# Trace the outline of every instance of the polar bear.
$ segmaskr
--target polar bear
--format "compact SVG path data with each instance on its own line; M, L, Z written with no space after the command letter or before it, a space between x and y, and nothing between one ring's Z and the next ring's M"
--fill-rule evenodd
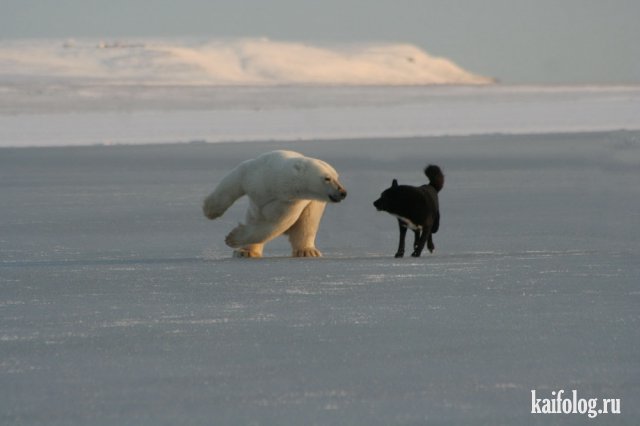
M244 161L224 177L213 192L203 202L203 212L207 218L214 219L220 216L241 196L247 195L250 201L246 216L246 224L241 223L228 234L225 240L226 244L235 249L234 257L261 257L265 243L284 233L288 235L292 248L292 257L317 257L322 255L315 247L315 239L323 212L327 202L337 203L343 200L348 193L340 182L336 170L326 162L291 151L279 150L263 154L254 159Z

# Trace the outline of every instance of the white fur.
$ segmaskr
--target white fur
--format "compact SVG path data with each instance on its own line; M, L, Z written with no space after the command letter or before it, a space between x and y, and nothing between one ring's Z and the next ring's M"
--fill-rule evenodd
M326 202L344 199L344 189L338 179L338 175L334 168L323 161L305 156L291 151L273 151L242 163L224 177L215 190L204 200L203 211L208 218L214 219L220 216L241 196L247 195L250 201L245 224L240 224L226 236L226 244L236 249L235 257L260 257L265 243L284 233L288 234L292 248L293 257L322 256L315 246L315 239Z
M422 228L422 226L421 225L417 225L410 220L410 219L394 214L391 214L406 224L409 229L414 230L421 230Z

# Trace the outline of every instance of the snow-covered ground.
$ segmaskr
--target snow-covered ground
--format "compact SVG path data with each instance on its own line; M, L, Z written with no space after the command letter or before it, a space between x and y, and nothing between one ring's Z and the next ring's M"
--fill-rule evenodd
M361 86L281 87L148 86L136 85L113 86L47 82L22 84L0 81L0 146L48 146L71 145L167 143L198 141L217 142L271 140L294 140L425 136L432 135L463 135L497 133L541 133L599 131L623 129L640 131L640 86L600 87L538 87L493 85L485 86L453 86L365 87Z
M46 39L38 40L0 40L0 78L14 81L69 80L107 84L195 85L200 84L222 86L325 85L412 85L437 84L487 84L493 80L465 70L446 58L433 56L414 45L398 43L316 44L270 40L265 38L213 39L181 38L167 39L138 38L130 40L97 40L93 39L67 40Z
M621 398L623 414L602 416L602 424L633 424L639 418L640 378L640 269L638 265L640 232L640 133L622 131L601 133L283 142L0 149L0 424L34 425L262 424L266 425L337 424L583 424L591 421L584 415L531 415L531 389L550 397L551 391L576 389L583 397ZM223 238L243 214L242 202L212 223L200 215L200 200L233 164L273 148L292 148L334 163L350 193L346 201L327 208L318 241L324 259L289 259L286 240L274 240L261 260L232 260ZM395 260L396 221L370 204L394 177L405 183L423 183L420 168L427 162L440 163L448 178L441 196L442 226L435 238L436 254Z
M356 425L637 424L640 414L640 155L639 87L245 87L123 86L119 85L0 81L0 301L0 425ZM264 259L231 259L223 237L243 216L245 201L234 206L220 219L208 222L199 211L202 199L233 165L263 152L284 147L326 160L335 166L350 194L344 202L327 208L317 242L324 259L291 259L285 238L267 245ZM402 183L423 184L422 167L429 162L441 165L448 179L440 197L442 220L434 255L394 260L397 232L394 218L375 211L372 202L396 177ZM621 414L590 419L584 414L531 414L531 389L546 398L559 389L587 398L621 398Z
M402 137L499 133L520 134L625 130L640 130L640 86L578 86L537 87L488 84L492 81L466 71L444 58L434 57L414 46L399 44L332 45L321 46L256 39L197 40L136 39L132 40L21 40L0 40L0 146L39 146L166 143L201 141L211 142Z

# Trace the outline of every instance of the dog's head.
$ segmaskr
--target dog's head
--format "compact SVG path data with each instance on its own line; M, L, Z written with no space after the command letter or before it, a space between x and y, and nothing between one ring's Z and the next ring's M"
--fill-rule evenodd
M434 189L438 192L443 188L444 184L444 175L442 171L439 166L435 165L429 165L425 168L424 172L430 181L430 185L434 187Z
M393 206L397 204L396 201L398 197L398 183L396 179L393 179L391 187L382 192L380 198L373 202L374 207L379 211L383 211L390 212Z

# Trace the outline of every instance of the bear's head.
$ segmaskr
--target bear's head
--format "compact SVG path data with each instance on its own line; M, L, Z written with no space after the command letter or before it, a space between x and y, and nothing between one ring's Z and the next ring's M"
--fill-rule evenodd
M332 202L336 203L341 201L347 196L347 192L339 180L338 174L334 168L324 161L307 157L299 157L294 159L294 171L298 196L302 198L314 199L319 201Z

